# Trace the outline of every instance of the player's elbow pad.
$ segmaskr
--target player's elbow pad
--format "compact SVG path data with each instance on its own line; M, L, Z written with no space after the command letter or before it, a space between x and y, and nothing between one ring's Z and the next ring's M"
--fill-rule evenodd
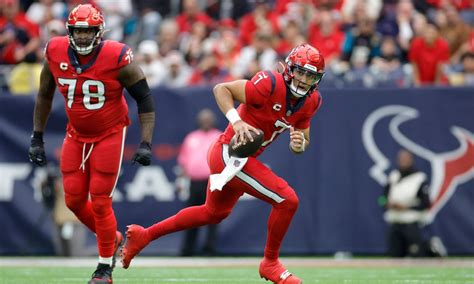
M152 96L148 85L146 80L142 79L133 85L127 88L126 88L129 94L136 100L138 108L138 113L141 113L154 112L154 101Z

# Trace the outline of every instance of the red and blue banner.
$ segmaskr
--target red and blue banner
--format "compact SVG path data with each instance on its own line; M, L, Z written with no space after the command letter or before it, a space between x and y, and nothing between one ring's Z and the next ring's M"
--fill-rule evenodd
M288 149L289 135L283 134L260 158L287 181L298 193L300 205L283 245L282 254L326 254L338 251L349 251L356 254L384 254L386 246L385 240L386 226L383 220L383 210L377 203L389 171L395 167L394 162L398 149L407 148L415 154L417 167L427 173L430 177L432 207L427 220L426 234L441 236L450 254L474 254L474 152L474 88L435 88L427 89L322 89L323 105L311 124L311 145L303 155L294 155ZM124 231L127 224L136 223L148 226L173 214L185 206L174 188L176 157L183 138L196 127L195 116L199 110L206 107L215 110L219 117L218 128L225 129L226 118L219 112L210 88L187 88L178 90L158 89L153 90L157 114L153 148L154 159L151 167L132 166L130 160L139 142L139 125L134 101L130 101L130 118L134 121L128 132L122 171L114 196L114 206L120 230ZM2 95L0 99L0 225L3 231L0 235L0 255L24 255L53 254L52 235L52 222L39 197L37 187L42 170L29 163L27 154L32 126L34 97L18 97ZM230 216L218 226L217 250L224 254L262 254L266 236L267 218L271 207L261 201L244 196ZM66 124L63 98L56 95L45 136L46 148L49 160L57 163ZM179 254L183 233L176 233L156 241L143 252L150 255L172 255ZM95 244L94 235L88 234L88 242L93 252Z

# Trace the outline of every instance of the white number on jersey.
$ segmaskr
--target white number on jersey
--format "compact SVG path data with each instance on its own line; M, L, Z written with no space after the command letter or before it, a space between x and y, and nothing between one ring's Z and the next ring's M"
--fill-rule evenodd
M276 136L276 135L281 133L287 129L289 129L291 126L280 120L276 120L274 125L276 128L280 128L272 133L272 136L267 140L262 143L262 146L265 146L272 142Z
M127 63L131 63L134 59L134 56L132 50L130 49L128 49L126 53L126 56L123 58L127 61L129 62Z
M103 82L95 80L87 80L82 83L83 103L85 108L89 110L96 110L102 108L105 102L105 87ZM71 109L73 104L77 81L76 79L72 79L58 78L58 82L63 86L68 85L67 100L67 107ZM95 92L91 92L91 88L93 85L97 89ZM93 103L91 102L91 98L96 98L97 102Z
M263 79L264 79L268 78L268 74L267 76L264 72L260 72L258 75L258 79L254 82L254 86L255 85Z

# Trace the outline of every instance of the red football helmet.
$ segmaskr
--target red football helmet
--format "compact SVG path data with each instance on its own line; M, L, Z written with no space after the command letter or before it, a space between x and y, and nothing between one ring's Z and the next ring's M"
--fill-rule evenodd
M86 55L92 52L92 51L101 41L104 33L105 23L104 18L101 12L98 8L93 5L89 4L80 4L71 11L69 15L67 20L66 25L67 30L71 47L78 53L82 55ZM73 33L74 29L94 29L94 36L86 41L84 42L79 42L77 38L75 40Z
M290 53L285 60L284 78L293 95L297 97L303 97L311 93L316 89L324 74L325 64L324 58L320 52L315 48L308 44L302 44L295 47ZM295 73L299 79L306 75L306 81L304 82L296 78Z

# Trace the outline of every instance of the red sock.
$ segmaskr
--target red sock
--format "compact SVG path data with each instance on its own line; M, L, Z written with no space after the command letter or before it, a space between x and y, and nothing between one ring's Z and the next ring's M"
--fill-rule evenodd
M114 253L117 225L116 219L112 207L112 199L108 197L93 198L92 205L95 220L96 231L99 254L102 257L112 257Z
M214 216L210 213L204 205L200 206L195 206L186 208L180 211L176 214L170 217L147 228L147 232L151 239L151 241L156 239L164 235L183 230L193 228L204 225L210 224L213 220Z
M287 231L295 212L296 212L297 207L290 206L286 207L279 208L272 208L268 221L268 225L267 240L265 249L264 254L265 258L270 259L278 259L281 245L283 239ZM287 202L288 200L283 201Z

